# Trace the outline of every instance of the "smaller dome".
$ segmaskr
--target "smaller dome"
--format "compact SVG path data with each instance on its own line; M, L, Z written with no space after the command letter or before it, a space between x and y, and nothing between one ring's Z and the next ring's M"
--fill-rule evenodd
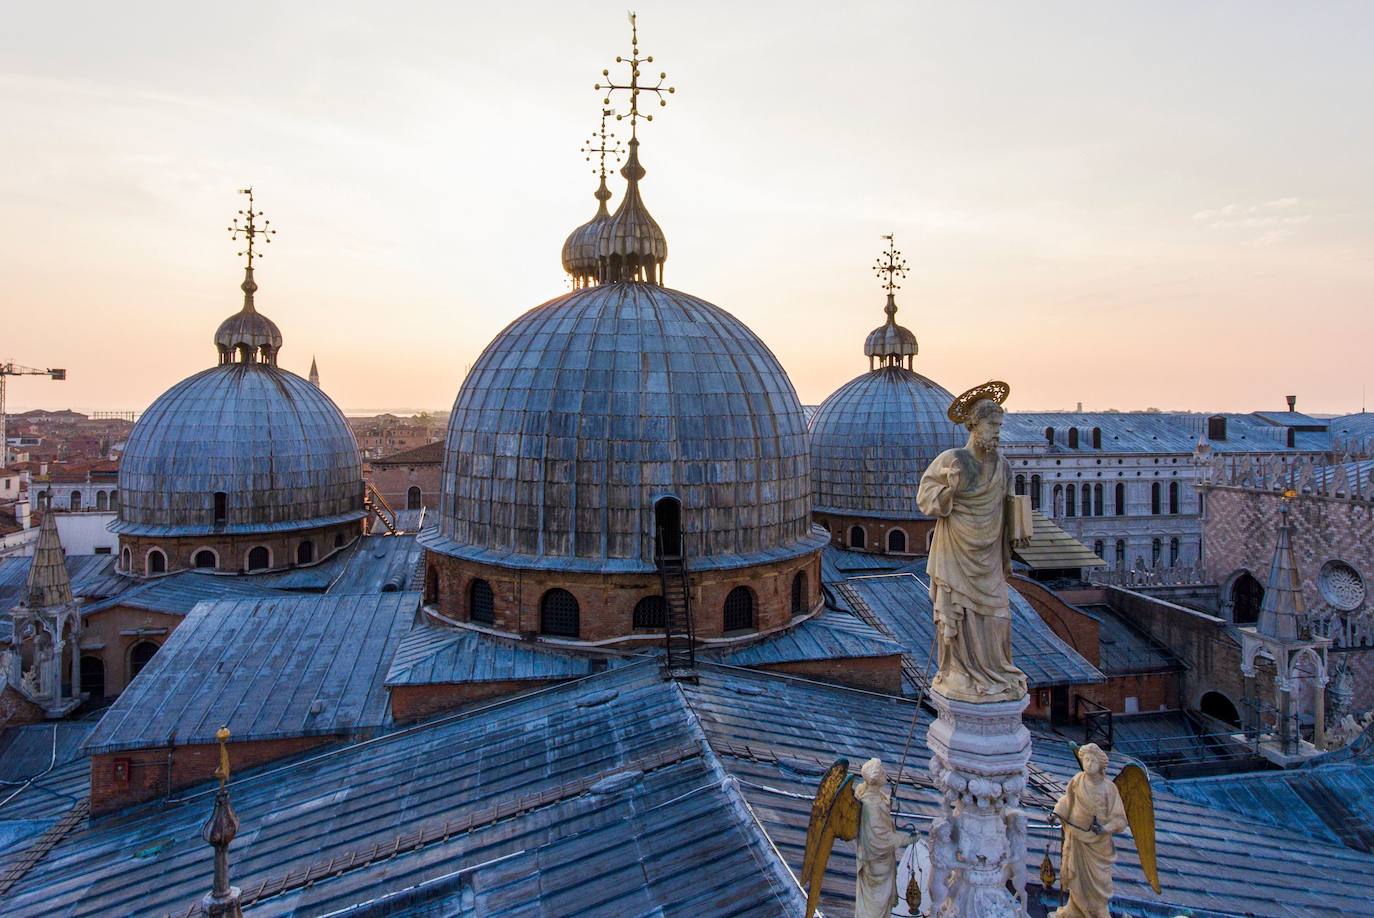
M281 333L273 321L256 311L254 304L254 294L258 288L252 276L253 269L249 266L241 288L244 293L244 304L241 310L223 321L215 333L215 342L222 364L234 361L236 354L241 362L251 362L261 355L262 362L274 366L283 341Z
M628 180L625 195L618 209L605 223L599 240L598 251L603 282L645 281L662 285L662 266L667 256L666 236L643 202L639 192L639 182L646 173L638 158L638 140L632 137L629 143L629 156L620 174Z
M572 231L565 242L562 251L562 263L565 270L572 278L576 289L586 287L597 282L599 274L599 243L607 221L610 216L606 205L611 196L603 174L595 196L599 203L598 211L591 220Z
M885 311L888 317L886 323L870 332L865 341L864 352L870 359L877 358L882 364L893 363L899 365L918 354L919 349L915 333L895 322L895 316L897 309L894 296L890 293Z

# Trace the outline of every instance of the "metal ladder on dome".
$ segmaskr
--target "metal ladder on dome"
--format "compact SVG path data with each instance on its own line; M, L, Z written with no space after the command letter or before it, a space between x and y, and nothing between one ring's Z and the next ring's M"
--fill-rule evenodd
M397 520L396 512L379 492L375 488L371 482L367 482L364 494L364 507L378 519L391 536L397 535L399 531L396 524Z
M661 590L664 601L665 653L663 671L664 679L696 682L694 637L686 559L683 554L666 554L663 549L663 529L657 531L655 543L655 560L660 579ZM685 543L683 535L679 530L677 543L680 553Z

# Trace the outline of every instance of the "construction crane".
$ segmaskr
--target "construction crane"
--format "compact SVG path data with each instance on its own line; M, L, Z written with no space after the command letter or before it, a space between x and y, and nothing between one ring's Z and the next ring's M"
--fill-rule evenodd
M54 380L66 380L66 370L61 368L41 369L18 365L11 361L0 364L0 467L7 465L9 456L7 434L6 385L9 376L45 375Z

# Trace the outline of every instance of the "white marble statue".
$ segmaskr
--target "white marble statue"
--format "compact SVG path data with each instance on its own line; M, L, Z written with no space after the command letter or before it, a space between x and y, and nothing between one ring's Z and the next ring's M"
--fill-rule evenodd
M1056 804L1054 812L1064 826L1061 885L1068 896L1067 904L1054 912L1052 918L1109 918L1108 904L1113 892L1112 868L1117 857L1112 836L1128 829L1127 815L1117 785L1106 777L1107 755L1095 744L1087 744L1077 750L1083 770L1071 779L1065 793Z
M966 446L941 453L923 474L918 491L919 509L937 520L927 565L937 633L938 669L932 687L948 698L975 703L1020 700L1027 692L1026 676L1011 660L1011 619L1006 578L1010 572L1009 502L1011 473L1007 460L998 452L1004 412L995 398L977 398L962 411L957 401L950 415L962 419L971 432Z
M910 833L897 830L892 818L887 774L878 758L871 758L861 768L862 782L855 785L853 793L860 805L859 829L855 845L858 874L856 884L854 918L889 918L898 903L897 864L902 849L911 843L913 837Z

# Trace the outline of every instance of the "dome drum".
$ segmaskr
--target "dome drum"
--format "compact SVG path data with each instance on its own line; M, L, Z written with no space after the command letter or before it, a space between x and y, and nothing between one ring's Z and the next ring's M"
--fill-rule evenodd
M212 573L247 573L285 570L319 563L354 543L362 533L359 523L351 519L313 528L229 535L225 534L163 537L122 535L118 571L134 576L150 576L192 569ZM154 553L162 557L154 563Z
M426 604L449 619L477 624L514 637L544 634L548 639L578 643L612 644L626 642L654 646L662 640L662 628L636 627L636 612L643 600L661 597L661 585L656 573L605 574L513 569L503 565L479 563L429 551L426 558L428 584ZM793 580L799 575L804 579L805 615L819 610L823 602L818 554L811 554L743 569L712 569L690 573L695 636L702 640L754 639L761 633L784 628L795 618L792 610ZM544 631L544 599L554 590L566 591L575 599L576 634L557 634ZM733 591L742 588L749 592L753 627L730 633L726 632L726 604ZM481 595L480 607L474 615L474 595Z

